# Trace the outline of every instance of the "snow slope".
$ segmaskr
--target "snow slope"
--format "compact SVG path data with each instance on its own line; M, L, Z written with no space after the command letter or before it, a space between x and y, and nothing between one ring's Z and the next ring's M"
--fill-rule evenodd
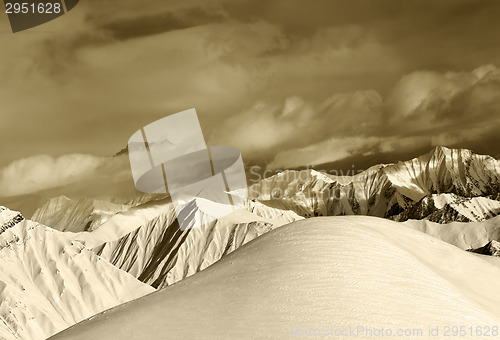
M214 221L204 210L196 206L197 201L184 208L191 220L207 220L208 222L201 228L181 230L179 226L172 202L169 198L155 200L111 214L102 220L102 224L88 231L74 232L66 231L65 234L74 241L80 242L117 267L131 274L140 280L155 287L163 287L178 281L205 268L240 246L270 230L286 223L304 218L292 212L270 208L258 202L246 202L246 208L234 212L228 216ZM89 212L82 208L81 214L71 210L68 214L77 218L88 216ZM60 200L53 200L56 207L61 207ZM43 216L54 218L59 214L48 214ZM218 207L211 207L215 211Z
M209 266L247 242L277 227L302 217L290 212L267 208L259 204L252 204L251 208L255 213L250 212L244 209L237 210L227 216L213 221L207 213L193 205L200 202L194 202L189 206L185 207L186 213L192 220L207 221L203 226L191 229L181 230L175 215L172 204L160 204L142 209L134 209L134 215L130 215L132 208L127 218L121 219L123 223L119 224L122 231L126 229L130 231L118 238L111 233L104 237L106 230L110 228L109 221L90 234L80 236L90 237L99 232L102 238L107 240L99 245L93 240L83 241L87 244L94 244L94 252L108 260L117 267L128 272L144 282L156 287L164 287L196 273Z
M34 222L23 219L19 213L0 207L0 226L3 231L0 236L0 339L43 339L82 320L102 311L152 292L153 288L143 284L127 273L118 269L86 248L80 243L72 241L70 235L57 231Z
M500 277L500 269L477 256L395 222L371 217L349 216L313 218L295 222L269 232L233 252L211 267L170 287L108 311L54 336L51 340L148 339L286 339L309 329L363 327L390 330L394 334L400 329L422 329L425 337L429 325L440 326L441 337L445 326L498 326L500 322L500 292L497 288ZM477 338L468 334L460 338Z
M454 222L446 224L441 224L425 220L409 220L402 223L402 224L442 240L458 247L464 250L480 248L493 240L500 241L500 216L497 216L486 221L480 222Z

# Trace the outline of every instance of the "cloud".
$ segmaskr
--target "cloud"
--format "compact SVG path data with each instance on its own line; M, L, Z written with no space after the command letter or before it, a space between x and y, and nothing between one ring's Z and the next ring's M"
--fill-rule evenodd
M305 166L312 166L324 164L342 160L357 154L371 154L369 150L380 142L379 138L373 137L366 138L360 135L359 137L333 138L315 144L300 148L291 149L277 154L275 158L266 167L270 169L280 169L297 168Z
M250 162L259 157L267 158L269 168L283 168L330 163L358 155L395 153L406 154L438 145L466 148L477 148L477 152L495 154L495 144L491 142L499 139L500 117L500 69L492 65L485 65L468 72L444 72L417 71L404 76L396 83L386 99L373 90L359 91L348 93L337 93L319 102L309 101L297 96L289 97L282 103L258 103L248 110L228 120L220 128L226 135L219 135L217 141L241 148Z
M390 108L395 114L395 119L401 115L406 118L423 115L426 120L433 122L470 115L480 114L481 108L470 107L477 104L483 106L491 99L496 99L485 93L483 86L497 82L500 76L500 69L492 65L485 65L468 72L448 72L443 74L429 71L417 71L405 76L397 83L393 92L388 101Z
M141 1L123 0L118 11L115 2L88 0L57 20L24 33L0 35L2 51L0 98L2 104L1 165L18 158L43 153L58 155L73 153L111 154L123 147L130 136L137 128L169 114L193 107L197 108L203 130L210 144L232 145L241 149L246 160L284 163L291 150L299 150L303 161L310 161L302 150L314 145L336 145L346 152L329 149L333 159L356 152L348 146L359 139L380 140L380 144L365 146L375 153L391 148L414 149L413 140L420 146L445 143L497 154L494 129L498 127L499 92L498 68L487 64L500 59L500 45L494 43L500 23L495 17L498 6L474 0L433 2L426 0L417 2L355 0L351 1L321 0L308 3L286 1L258 2L247 0ZM332 139L346 142L345 147L328 143ZM0 18L0 25L8 25L5 16ZM397 139L409 141L398 145Z
M307 101L297 96L288 97L282 102L259 102L248 110L228 119L210 139L212 144L231 145L240 149L246 156L248 160L259 158L273 158L277 150L305 147L331 138L331 136L348 136L365 132L382 123L380 120L382 100L379 94L374 91L368 90L345 94L341 93L336 94L318 103Z
M108 158L89 155L77 154L71 154L54 158L48 155L40 155L17 160L0 170L0 197L7 197L37 192L43 190L62 186L84 180L95 176L96 171L106 162Z
M308 36L289 35L278 20L243 18L244 14L227 6L226 2L215 1L184 4L176 1L163 6L150 1L142 7L128 0L130 6L114 14L112 5L100 3L93 1L80 5L68 14L33 31L14 36L1 36L0 41L6 52L0 68L1 80L2 124L8 127L0 138L0 144L5 145L16 138L19 142L3 151L0 165L12 161L15 157L43 153L58 155L72 152L110 154L121 148L128 138L137 128L169 114L193 107L197 107L203 128L208 136L237 112L244 112L257 103L273 105L294 96L308 100L311 95L325 98L343 87L356 88L356 81L336 81L335 77L365 78L370 73L369 56L378 60L378 74L393 72L398 68L394 53L363 28L351 25L344 27L318 27Z

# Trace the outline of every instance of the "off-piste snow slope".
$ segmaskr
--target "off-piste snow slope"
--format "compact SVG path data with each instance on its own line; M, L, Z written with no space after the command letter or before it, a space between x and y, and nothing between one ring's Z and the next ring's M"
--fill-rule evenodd
M477 338L477 326L483 330L497 326L500 321L500 269L472 254L396 222L372 217L346 216L312 218L291 223L271 231L236 250L205 270L162 290L110 310L74 326L51 338L52 340L175 339L287 339L320 331L336 333L336 329L357 329L359 338L377 331L380 337L406 332L406 338L430 338L428 328L438 326L439 337L443 338L446 326L465 326L468 333L455 338ZM353 334L345 333L343 338L354 338Z
M1 207L0 208L0 340L34 340L43 339L97 313L152 292L153 288L140 282L129 274L120 270L84 247L81 243L73 241L69 234L60 232L32 221L25 220L20 213Z

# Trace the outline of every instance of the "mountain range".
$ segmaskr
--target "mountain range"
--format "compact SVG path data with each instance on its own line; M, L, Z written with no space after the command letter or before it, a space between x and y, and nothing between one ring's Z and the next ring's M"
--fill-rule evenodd
M441 255L447 248L458 259L469 255L466 261L473 268L480 259L474 253L498 256L496 241L500 241L500 171L500 161L490 156L478 155L469 150L436 147L428 153L412 160L391 164L377 165L352 176L339 176L312 169L283 171L249 186L249 197L242 208L223 218L213 218L221 207L211 202L195 199L183 208L189 225L197 221L207 221L201 228L181 229L176 219L175 209L168 195L131 194L130 189L124 197L60 195L43 199L27 221L21 214L6 208L0 208L0 245L5 244L1 251L10 262L4 266L13 269L0 278L4 324L0 326L0 335L8 339L43 339L90 316L161 289L159 293L140 299L125 310L132 315L146 302L159 306L173 299L181 304L196 304L195 298L185 299L169 291L181 291L185 281L185 289L203 290L195 277L214 282L218 276L228 279L230 270L243 271L246 264L262 275L262 284L272 286L281 282L291 295L281 296L288 299L300 290L301 281L292 275L296 261L282 262L285 271L276 277L263 258L267 256L292 256L281 251L273 252L272 247L288 244L288 252L300 254L306 249L311 249L304 262L339 251L335 256L355 258L355 254L371 247L368 243L362 245L357 242L373 232L382 232L372 241L381 243L372 257L382 257L389 267L396 259L385 256L381 244L396 242L388 232L398 233L397 242L418 239ZM455 313L461 313L485 301L474 299L460 302ZM249 293L247 300L262 301L261 289L240 284ZM222 297L224 291L238 293L220 283L209 287L212 295ZM456 288L462 284L452 282L451 296L464 289L471 295L479 294L472 285ZM307 227L316 238L324 231L329 241L318 246L310 239ZM310 270L299 266L296 273L306 276L323 270L312 264ZM121 182L107 184L115 194L120 191ZM430 270L434 265L417 268L415 263L407 262L418 272ZM411 284L427 286L431 283L419 277ZM369 270L367 276L356 278L360 282L374 280ZM250 255L244 250L259 248L263 254ZM177 310L192 313L203 320L202 316L175 304ZM332 288L346 283L331 277ZM387 280L404 280L392 271ZM272 319L272 310L263 310L261 315ZM164 317L184 322L168 312ZM333 257L342 266L348 266L339 257ZM392 251L413 251L405 246ZM351 302L346 300L342 306L347 311ZM352 227L359 231L351 235L347 230ZM213 336L221 335L212 329L207 329ZM109 336L119 335L120 331L115 329ZM443 280L448 274L430 279ZM434 238L440 239L437 246L431 242ZM493 279L497 274L493 269L489 269ZM329 219L315 219L319 216L330 216ZM126 157L126 151L114 157ZM89 331L80 327L81 335ZM258 280L256 276L249 278L250 282ZM242 264L232 268L232 262ZM491 310L483 305L480 310ZM350 269L344 275L353 275ZM74 184L73 189L84 185Z
M138 281L129 274L118 269L73 239L70 235L25 219L20 213L0 207L0 282L0 339L43 339L97 313L152 292L153 288Z
M354 176L335 176L312 169L299 171L289 170L265 179L249 187L249 197L244 208L222 219L213 219L206 210L198 209L195 201L184 208L187 214L194 211L190 218L211 221L203 229L181 230L176 220L173 204L168 196L147 196L122 204L84 198L76 201L62 196L51 199L34 213L33 219L62 231L73 232L73 237L116 266L155 288L163 288L202 270L245 243L279 226L293 221L317 216L365 215L409 222L410 226L421 231L437 230L428 227L431 222L447 225L457 222L486 222L500 213L499 189L500 177L500 162L489 156L478 155L468 150L458 150L438 147L427 154L409 161L374 166ZM493 219L493 225L478 241L460 245L462 249L476 249L495 239L499 219ZM447 231L433 234L453 244L455 243ZM459 232L454 238L462 238L463 230ZM443 227L443 230L458 230L452 228Z
M425 219L441 223L460 221L468 222L483 221L500 214L500 161L490 156L478 155L469 150L437 147L431 152L411 160L394 164L377 165L353 176L337 176L315 170L285 171L250 186L250 198L269 206L293 211L304 217L350 215L362 215L382 217L400 221L411 219Z

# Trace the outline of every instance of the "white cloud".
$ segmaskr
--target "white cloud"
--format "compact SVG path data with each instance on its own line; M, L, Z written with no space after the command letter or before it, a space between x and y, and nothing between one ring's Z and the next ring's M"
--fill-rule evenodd
M382 103L382 99L378 93L372 90L349 93L338 93L318 103L307 101L297 96L288 97L282 102L275 101L259 102L249 109L225 121L210 139L212 144L229 145L239 148L249 159L255 158L272 157L279 150L302 148L328 139L335 135L342 136L358 135L374 126L381 124L380 117L380 110Z
M379 143L379 139L375 137L349 137L345 138L332 138L306 147L291 149L277 154L273 161L268 164L268 169L284 169L318 165L338 161L357 154L362 153L368 148L372 148Z
M58 187L86 179L94 175L98 168L103 165L108 158L81 154L71 154L58 157L54 157L47 155L39 155L27 158L17 160L8 165L0 170L0 197L6 197L13 196L37 192L46 189Z
M308 102L296 97L289 97L282 106L274 105L272 110L265 110L271 106L260 106L234 119L228 142L257 149L245 150L257 153L274 153L272 161L267 165L271 168L282 168L321 164L337 161L357 154L372 153L409 153L438 145L453 147L463 147L480 144L483 138L487 144L487 139L498 134L500 105L500 69L492 65L485 65L468 72L450 72L442 73L426 71L414 72L402 77L386 100L373 90L333 95L320 103ZM262 145L244 142L252 137L244 133L252 131L253 139L261 141Z
M500 69L492 65L484 65L470 72L452 72L442 73L427 71L417 71L404 76L401 79L396 85L391 95L388 100L389 107L393 112L393 118L398 119L402 117L421 116L425 117L429 122L449 118L451 114L453 119L466 114L474 114L465 103L472 98L467 98L470 92L474 91L480 85L491 81L491 78L500 76Z

